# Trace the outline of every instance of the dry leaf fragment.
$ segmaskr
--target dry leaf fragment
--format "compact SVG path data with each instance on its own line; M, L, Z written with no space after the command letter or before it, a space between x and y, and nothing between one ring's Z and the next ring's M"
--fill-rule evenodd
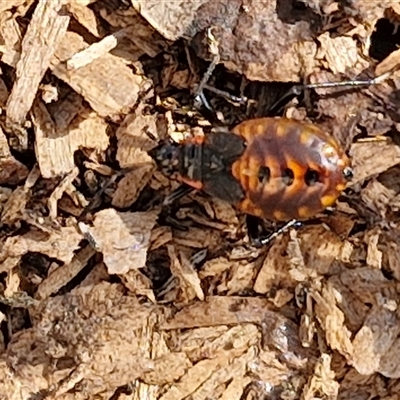
M110 274L123 274L132 269L137 270L145 266L147 256L147 252L150 242L151 232L155 224L157 217L157 213L153 212L125 212L127 213L118 212L114 209L106 209L95 214L94 227L87 227L88 231L95 241L98 251L103 252L104 260Z

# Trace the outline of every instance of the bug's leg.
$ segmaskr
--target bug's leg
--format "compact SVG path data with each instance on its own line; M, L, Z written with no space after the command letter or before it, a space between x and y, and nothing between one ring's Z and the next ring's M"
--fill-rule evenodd
M252 243L255 247L259 247L264 246L268 244L280 235L287 232L289 229L293 227L298 228L303 224L294 218L286 223L281 227L275 231L271 234L265 237L254 238L252 239Z
M196 89L194 94L195 96L195 101L201 104L204 104L208 108L212 109L206 99L203 92L205 86L209 80L217 65L219 64L220 60L219 47L218 49L219 44L212 32L212 28L207 29L207 36L209 48L210 53L212 54L213 58L208 68L199 84Z
M195 190L191 187L187 185L183 184L180 186L172 192L167 196L166 197L163 202L163 206L168 206L170 205L181 198L189 194Z
M212 28L207 29L207 35L209 50L213 57L211 62L200 82L194 92L194 99L195 107L199 109L203 106L207 110L208 114L207 118L211 121L215 120L219 124L221 120L207 99L204 93L204 89L216 94L234 103L246 104L248 100L244 97L237 97L225 91L217 89L209 85L208 82L216 67L220 63L219 44L212 32Z

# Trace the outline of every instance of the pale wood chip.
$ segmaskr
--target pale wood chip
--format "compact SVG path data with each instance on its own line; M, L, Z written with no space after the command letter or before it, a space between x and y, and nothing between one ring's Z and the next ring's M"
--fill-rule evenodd
M150 160L142 153L153 149L157 144L157 139L159 138L158 129L158 119L157 115L147 115L145 111L145 104L141 103L136 109L134 113L128 114L118 128L116 134L118 141L118 146L116 158L122 168L128 167Z
M373 180L368 183L366 187L362 189L360 196L363 202L372 210L378 214L383 218L386 218L386 214L388 210L390 203L394 200L396 195L396 191L387 187L378 181L377 180Z
M311 294L315 302L315 314L324 330L327 342L331 348L337 351L348 359L352 358L353 352L353 347L350 339L351 337L351 333L345 325L345 318L343 313L337 305L337 302L334 288L329 281L322 289L321 293L314 291Z
M88 246L87 246L76 254L70 263L60 266L56 269L50 272L50 273L38 286L36 294L39 299L46 299L52 294L56 293L69 282L84 268L91 257L95 254L95 250Z
M76 179L79 173L79 170L76 166L60 183L54 190L51 194L48 201L49 215L54 221L57 217L58 209L57 211L58 202L70 186L72 186L72 182Z
M78 23L88 30L94 36L99 38L101 35L101 25L97 15L88 5L93 2L90 0L86 1L80 0L69 0L68 5L68 9L72 16L76 19Z
M59 230L48 233L32 230L25 234L12 237L8 237L5 241L0 253L0 260L4 260L10 257L12 258L19 257L29 252L36 252L44 254L49 257L57 259L66 263L71 262L74 255L74 251L78 249L79 244L82 239L82 234L78 232L76 227L60 227Z
M146 262L147 252L150 242L151 232L155 224L157 217L157 213L151 212L138 212L134 213L130 212L122 213L112 209L106 209L95 214L94 227L87 227L96 244L98 251L103 253L105 263L110 274L123 274L132 269L139 269L144 267Z
M92 397L109 390L115 391L119 387L139 378L145 373L154 372L154 376L165 382L162 375L170 356L170 364L176 367L168 373L171 379L178 378L185 370L184 366L191 364L183 354L164 355L164 345L157 349L157 342L148 340L157 334L156 330L157 322L163 320L162 312L160 308L140 304L137 299L131 296L122 296L121 285L112 285L104 282L98 285L81 287L64 296L51 297L41 304L33 315L33 327L22 331L18 338L9 344L5 357L13 366L19 384L23 387L27 386L32 393L51 389L55 399L74 389L74 398L83 398ZM143 344L147 340L149 347L149 352L144 352ZM0 385L3 391L4 381Z
M344 73L351 68L353 73L356 75L368 67L368 62L359 57L358 44L354 38L350 36L345 36L331 37L328 31L317 37L317 39L320 45L316 55L316 59L321 59L324 67L331 70L335 74Z
M302 396L301 398L305 400L314 400L318 396L324 395L330 399L336 399L338 395L340 385L336 380L334 371L332 371L331 366L331 357L327 354L322 354L320 359L315 366L314 373L309 379L303 390Z
M10 298L19 292L19 287L21 282L17 272L11 271L9 271L6 278L6 286L4 290L4 295L6 298Z
M253 285L256 268L256 262L247 262L247 264L243 266L241 263L236 263L232 266L231 271L231 275L227 282L219 285L217 290L220 294L223 290L228 295L235 295L243 293L251 289Z
M199 387L192 396L194 400L204 400L209 399L211 394L218 396L218 398L222 398L225 392L225 388L232 380L232 379L241 377L244 378L247 370L247 365L256 359L257 349L254 345L253 347L251 347L243 354L230 360L228 364L222 365L218 369L213 372L212 376ZM242 393L245 388L241 387ZM236 392L236 396L240 395ZM234 346L234 349L239 348Z
M15 189L9 197L2 210L1 217L1 222L6 225L12 225L19 220L23 219L26 209L26 205L30 198L31 194L31 189L39 178L40 176L40 171L36 163L32 169L27 178L24 185Z
M400 339L396 338L390 348L380 359L378 371L379 373L388 378L399 379L400 377L400 365L398 361L398 357L400 352Z
M212 296L207 298L205 302L198 302L184 308L175 315L171 321L163 325L162 329L178 329L235 324L247 322L254 323L265 323L273 325L286 320L282 316L270 310L272 308L267 299L246 297L231 296L227 297L221 296Z
M183 293L183 300L186 302L193 300L196 297L201 300L204 300L204 294L201 286L199 277L193 265L183 252L179 252L178 255L175 248L173 245L167 245L168 253L171 261L170 268L173 275L179 279L180 283L180 288Z
M366 238L368 246L367 251L366 264L371 267L380 269L382 267L382 263L383 253L379 250L378 245L381 234L381 230L379 229L374 229L368 232L368 237Z
M108 53L95 60L91 63L79 69L69 70L67 66L67 61L75 54L88 47L88 44L78 34L71 32L67 32L59 46L52 61L51 69L58 78L64 81L83 97L100 116L117 116L125 111L126 112L136 103L141 86L147 81L143 76L135 75L121 59Z
M351 358L351 362L355 369L361 374L366 375L370 375L379 370L380 360L387 352L392 352L391 348L400 332L400 321L395 313L381 306L374 306L365 320L362 328L356 334L352 343L354 350L353 354Z
M251 378L247 376L234 376L233 378L224 391L220 397L220 400L238 400L242 399L243 393L245 389L251 381Z
M370 304L376 304L377 295L383 291L390 290L391 282L383 275L382 271L375 268L367 267L361 267L354 269L344 269L340 274L340 281L358 297L363 303Z
M238 349L233 349L229 351L220 350L219 354L213 359L207 360L207 359L200 361L191 368L188 371L181 379L181 380L171 387L159 400L178 400L194 394L195 391L208 380L218 371L226 368L230 366L236 358L241 356L245 352L246 348L240 348Z
M73 55L66 63L67 69L72 70L76 70L85 66L91 63L95 60L107 54L117 46L118 42L118 38L124 35L124 31L122 30L111 35L105 37L98 42L92 44L83 50Z
M157 303L155 295L152 286L153 286L151 280L144 275L140 272L133 269L130 270L121 277L122 282L129 290L132 294L139 296L144 296L148 298L153 304Z
M398 243L392 240L386 240L384 251L384 255L387 259L388 264L391 271L396 279L396 280L400 280L400 259L398 251Z
M288 246L288 251L289 259L293 266L290 272L291 276L298 280L307 280L307 277L316 277L317 274L324 274L328 273L333 262L340 256L342 248L342 242L337 235L322 225L317 225L307 229L303 229L298 232L294 230L291 231L291 240ZM295 260L303 258L303 262L299 263Z
M64 130L58 130L53 121L44 103L37 101L34 106L32 115L35 129L35 149L42 176L45 178L50 178L69 173L75 168L74 155L75 151L80 148L93 148L103 151L108 147L109 143L107 132L108 127L105 121L93 112L84 112L76 118L68 128Z
M12 53L15 51L19 53L21 50L21 38L22 36L21 29L15 17L16 16L9 12L4 13L0 12L0 35L2 39L0 47L0 53L3 53L2 61L7 63L7 60L3 60L3 58L7 58L6 54L9 52ZM10 3L9 1L5 3ZM0 4L0 9L2 7Z
M33 1L34 0L29 1L25 0L8 0L6 1L1 3L0 6L0 13L2 13L13 8L16 8L24 4L25 3L32 3Z
M139 152L143 157L137 157L146 160L142 164L135 167L122 178L118 183L117 189L115 191L112 198L112 205L117 208L129 208L138 198L141 192L150 180L155 167L154 163L147 153L140 151Z
M352 165L354 169L354 177L351 184L353 184L361 182L368 178L381 173L394 166L400 163L400 147L389 141L373 141L371 142L360 142L352 144L351 148L352 160Z
M219 220L225 223L231 224L235 224L236 225L238 223L238 219L237 214L235 209L232 205L225 201L216 198L212 198L211 201L211 205L213 210L215 214L215 219Z
M44 74L50 65L50 61L56 49L63 39L70 21L70 17L61 11L64 2L61 0L54 0L50 2L46 0L39 0L36 7L29 25L22 42L21 56L16 67L16 79L14 85L7 103L7 119L6 121L9 126L22 126L35 98L40 83Z
M297 282L289 279L288 272L289 269L288 262L285 252L287 247L287 241L283 236L275 240L266 256L255 280L253 288L257 293L266 294L274 287L278 287L282 285L289 286L291 281L293 288Z
M258 381L267 383L268 386L272 388L280 385L287 380L290 373L290 369L286 363L281 359L277 355L277 351L272 351L268 349L260 349L259 354L259 358L256 363L251 363L248 367L250 372L256 377Z
M358 331L361 327L368 313L369 313L370 307L366 304L352 291L352 287L347 287L341 282L340 277L335 275L329 278L329 282L337 293L340 293L340 301L338 301L338 306L343 312L345 316L346 320L346 326L353 332Z
M0 273L5 272L11 271L14 267L16 267L20 260L20 257L18 256L16 257L8 257L4 260L0 262Z
M375 71L376 76L378 76L395 69L398 69L400 65L400 49L399 49L392 52L383 60L376 66Z
M304 360L311 355L309 350L302 347L298 337L298 329L296 325L280 314L270 310L273 306L265 299L257 298L228 296L230 297L216 296L207 298L205 302L197 302L191 305L185 307L180 311L168 322L161 325L161 329L171 330L172 329L185 329L197 327L215 326L222 325L235 325L245 323L252 323L260 325L262 329L263 339L264 345L274 346L282 352L292 364L298 366L304 364Z
M186 230L180 230L174 229L173 234L174 238L173 239L174 243L184 246L195 248L208 248L210 249L218 247L218 246L221 241L221 236L219 232L215 230L211 229L200 228L194 227L190 227Z
M172 241L172 232L170 227L165 226L161 226L154 229L153 230L151 234L151 245L150 250L154 250Z

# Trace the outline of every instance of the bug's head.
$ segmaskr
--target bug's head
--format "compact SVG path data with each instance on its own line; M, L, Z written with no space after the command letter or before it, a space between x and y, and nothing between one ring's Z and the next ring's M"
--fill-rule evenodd
M346 187L348 183L353 177L353 172L351 166L350 160L347 156L344 151L337 143L333 141L324 145L321 152L321 165L325 172L325 193L321 200L325 207L332 206L337 199ZM311 175L310 180L314 179Z

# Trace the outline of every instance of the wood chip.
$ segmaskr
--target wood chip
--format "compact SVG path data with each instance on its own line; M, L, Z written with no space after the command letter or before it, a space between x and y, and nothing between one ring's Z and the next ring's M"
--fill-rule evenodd
M151 231L156 221L157 214L140 212L134 213L119 213L113 209L107 209L96 213L93 227L88 227L88 231L96 244L97 250L103 253L105 263L110 274L124 274L133 269L137 270L144 267L146 262L147 251L150 244Z
M22 43L21 55L16 67L16 71L17 78L14 85L7 103L7 124L10 126L22 126L27 114L31 108L37 92L41 80L44 74L50 65L50 62L58 46L62 41L66 33L70 17L61 12L63 4L63 0L57 0L50 2L43 0L39 0L36 7Z

